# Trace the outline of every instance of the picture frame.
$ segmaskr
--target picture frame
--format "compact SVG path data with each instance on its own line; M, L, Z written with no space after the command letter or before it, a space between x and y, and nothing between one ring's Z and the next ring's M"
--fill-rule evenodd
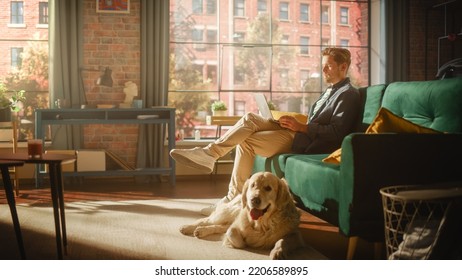
M130 11L130 0L96 0L96 12L99 13L109 13L128 14Z

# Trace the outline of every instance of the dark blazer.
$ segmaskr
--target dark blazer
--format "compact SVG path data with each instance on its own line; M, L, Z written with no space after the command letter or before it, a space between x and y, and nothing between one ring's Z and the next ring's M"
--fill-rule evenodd
M315 105L311 109L308 124L308 128L306 133L297 132L292 145L292 149L294 153L314 154L320 154L331 153L340 147L344 137L353 132L357 124L360 113L360 98L359 91L351 85L349 78L332 86L332 91L330 96L313 117L311 113Z

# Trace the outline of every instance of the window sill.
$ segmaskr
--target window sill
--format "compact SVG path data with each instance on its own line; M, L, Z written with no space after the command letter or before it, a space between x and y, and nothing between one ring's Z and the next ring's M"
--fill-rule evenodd
M28 26L25 24L7 24L7 27L12 28L25 28Z

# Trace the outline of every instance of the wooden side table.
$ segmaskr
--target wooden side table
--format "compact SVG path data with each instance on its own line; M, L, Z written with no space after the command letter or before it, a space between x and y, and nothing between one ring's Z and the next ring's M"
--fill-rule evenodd
M21 258L25 259L26 257L23 240L16 208L15 196L14 194L13 187L10 176L10 172L9 168L13 167L13 168L21 166L25 163L21 161L14 161L0 160L0 166L2 177L5 193L10 210L13 224L18 245L20 253Z
M217 139L222 136L221 135L221 131L223 126L232 126L242 117L240 116L208 116L206 120L207 124L210 125L216 125L217 127L216 134L215 138Z
M67 241L66 232L65 215L63 191L63 185L61 164L75 161L75 156L71 155L57 154L42 154L42 158L29 158L27 153L0 153L0 160L17 161L36 164L47 164L49 168L49 172L51 195L53 207L55 226L58 259L63 259L63 247L65 254L67 251Z

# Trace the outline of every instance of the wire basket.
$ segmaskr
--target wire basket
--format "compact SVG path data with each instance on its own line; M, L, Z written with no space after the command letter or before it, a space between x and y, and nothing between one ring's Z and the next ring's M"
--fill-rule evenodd
M462 196L462 188L441 188L418 186L394 186L380 189L383 205L385 228L385 239L388 259L429 259L446 222L447 215L455 198Z

